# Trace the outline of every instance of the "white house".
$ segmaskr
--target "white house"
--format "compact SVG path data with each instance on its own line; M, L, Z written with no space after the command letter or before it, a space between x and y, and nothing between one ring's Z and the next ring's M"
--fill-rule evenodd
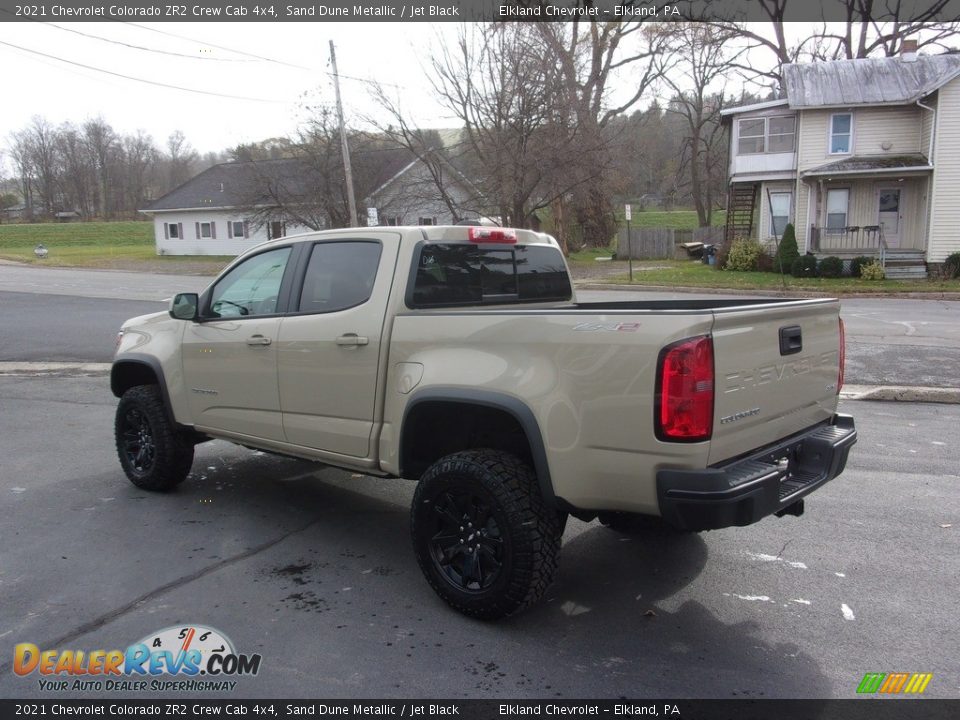
M262 161L232 162L212 166L139 211L153 217L157 255L236 255L261 242L310 230L278 213L266 220L255 221L251 216L251 208L268 207L272 204L256 199L262 196L265 184L280 189L280 194L290 198L312 198L314 191L310 186L310 171L298 159L277 159ZM387 178L370 196L358 201L361 225L365 222L368 207L377 208L379 225L423 225L452 224L455 219L448 205L442 200L429 172L422 162L409 156L399 158L403 165L381 168ZM479 217L479 195L462 175L451 166L446 166L443 175L447 196L452 198L460 216Z
M785 98L722 111L731 130L727 237L750 236L767 243L780 235L788 221L794 224L800 251L844 257L885 254L888 277L924 277L927 263L938 263L960 248L960 205L955 201L960 189L960 54L920 55L906 42L904 55L896 57L784 65Z

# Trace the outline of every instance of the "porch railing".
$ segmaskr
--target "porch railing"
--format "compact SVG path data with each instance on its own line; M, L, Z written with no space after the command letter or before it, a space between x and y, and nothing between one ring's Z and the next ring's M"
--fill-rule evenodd
M818 226L811 226L811 251L815 253L858 253L866 255L879 255L886 244L883 237L883 230L881 225L868 225L866 226L828 227Z

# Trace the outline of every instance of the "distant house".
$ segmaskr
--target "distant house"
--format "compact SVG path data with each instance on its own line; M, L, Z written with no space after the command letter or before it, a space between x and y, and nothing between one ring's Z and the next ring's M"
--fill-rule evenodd
M418 159L414 158L364 200L365 206L376 208L380 225L449 225L466 216L472 219L480 216L480 212L465 210L481 206L480 194L458 170L445 161L440 164L445 192L449 201L458 211L459 218L455 218L447 202L442 196L432 175L426 165Z
M209 168L139 211L153 217L157 254L190 255L236 255L257 244L271 239L309 231L309 227L297 223L278 212L271 215L269 198L262 198L265 187L287 198L302 198L305 203L316 205L316 191L309 167L300 159L275 159L271 160L223 163ZM453 223L453 215L442 200L428 171L421 161L406 156L394 168L385 165L382 169L387 179L368 198L358 199L359 222L364 225L369 207L377 208L379 225L428 225ZM443 176L448 182L447 194L467 206L476 193L468 189L469 184L452 166ZM327 218L317 218L317 225L329 225Z
M848 257L884 254L888 262L887 277L925 277L925 262L940 263L951 253L960 251L960 206L955 199L960 191L960 54L920 55L906 42L904 55L886 58L784 65L786 98L723 110L731 131L727 236L751 236L767 243L780 236L787 223L794 223L801 252Z
M263 166L271 162L269 170L294 180L300 175L296 171L296 163L279 161L261 162L236 162L213 165L139 211L153 217L156 249L158 255L236 255L257 244L273 238L306 231L310 228L295 225L280 217L260 223L250 222L250 198L261 176Z

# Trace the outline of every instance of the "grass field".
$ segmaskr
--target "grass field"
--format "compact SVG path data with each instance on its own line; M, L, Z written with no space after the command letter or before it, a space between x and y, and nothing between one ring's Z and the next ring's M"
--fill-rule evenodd
M0 225L0 259L40 265L126 269L139 269L158 272L177 272L184 271L214 274L232 257L214 256L156 256L152 222L117 221L111 222L16 224ZM42 261L35 257L34 250L39 243L48 249L48 257Z
M679 230L693 230L699 226L696 210L675 210L671 211L657 210L649 210L639 211L634 208L632 213L631 228L663 228ZM725 223L726 211L714 211L711 218L711 225L716 226L723 226ZM623 217L623 208L619 209L619 220L625 227L625 221Z
M719 271L700 262L684 261L658 261L634 261L634 285L643 285L763 290L775 291L784 289L784 280L788 291L802 290L827 294L860 293L943 292L960 292L960 280L901 281L897 280L869 281L856 278L795 278L788 275L783 279L776 273ZM630 283L627 273L608 277L602 282L620 284Z

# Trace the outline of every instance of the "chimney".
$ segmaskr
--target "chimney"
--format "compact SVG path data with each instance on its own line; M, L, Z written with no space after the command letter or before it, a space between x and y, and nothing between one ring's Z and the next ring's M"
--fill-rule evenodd
M916 60L917 56L917 50L918 44L916 39L903 39L901 42L901 50L900 52L901 60L905 62L911 62Z

